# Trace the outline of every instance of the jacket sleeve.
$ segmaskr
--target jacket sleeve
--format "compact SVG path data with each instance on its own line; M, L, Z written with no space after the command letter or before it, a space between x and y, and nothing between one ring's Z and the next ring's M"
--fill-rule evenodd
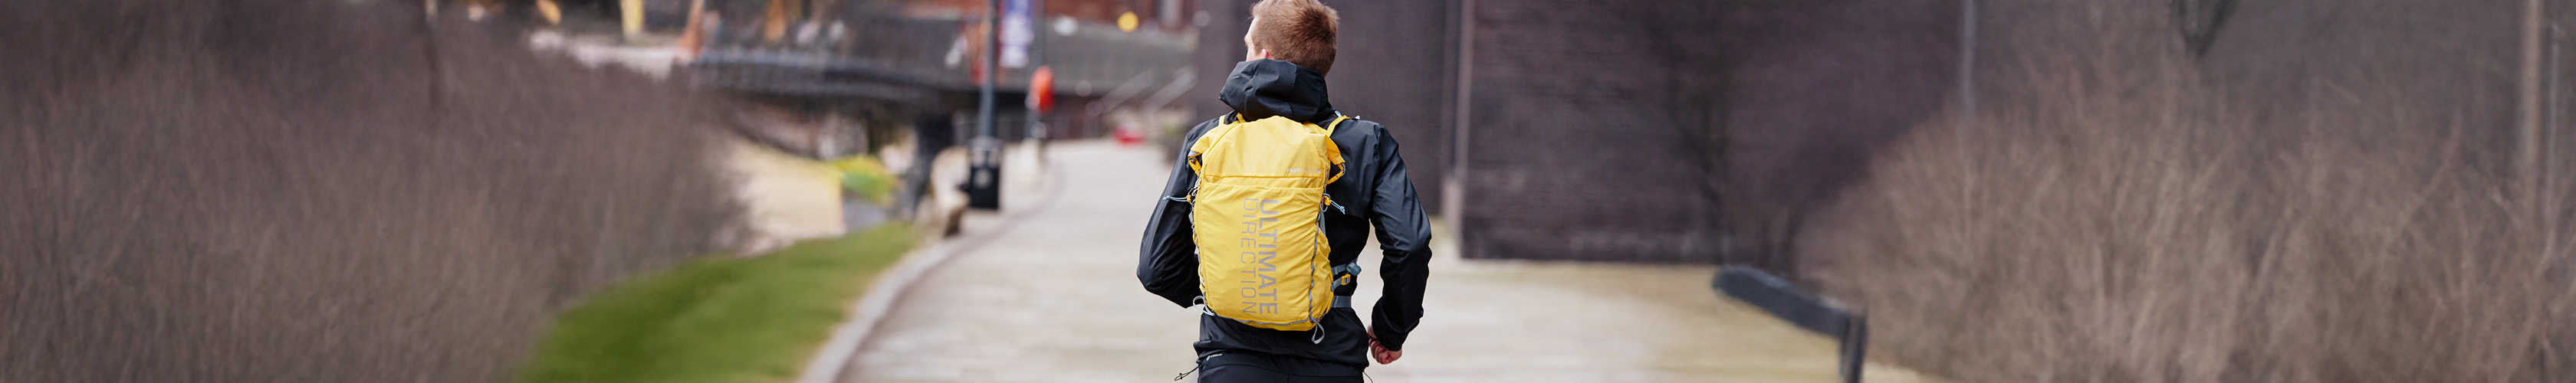
M1191 204L1173 200L1188 197L1197 175L1186 165L1187 154L1185 149L1174 165L1164 190L1155 198L1153 211L1146 226L1142 241L1137 276L1146 290L1182 307L1189 307L1200 294L1196 250L1188 216Z
M1422 303L1427 277L1427 263L1432 255L1428 248L1430 233L1427 220L1393 137L1380 132L1378 144L1369 149L1373 158L1379 159L1384 166L1379 169L1370 216L1383 257L1379 270L1384 284L1382 298L1374 305L1372 327L1378 341L1389 350L1401 350L1408 334L1416 328L1422 315Z

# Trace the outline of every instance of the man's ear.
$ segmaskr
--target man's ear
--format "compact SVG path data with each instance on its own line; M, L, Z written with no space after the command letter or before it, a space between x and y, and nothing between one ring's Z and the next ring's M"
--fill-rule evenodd
M1260 55L1259 56L1264 59L1276 59L1270 50L1266 49L1259 50Z

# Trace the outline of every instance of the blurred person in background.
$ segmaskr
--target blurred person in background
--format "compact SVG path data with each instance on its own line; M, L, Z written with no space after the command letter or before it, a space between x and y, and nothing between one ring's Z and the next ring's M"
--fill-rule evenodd
M1337 209L1322 209L1323 232L1330 245L1329 264L1353 266L1335 268L1334 280L1355 280L1356 263L1373 226L1385 258L1377 268L1386 285L1365 331L1354 309L1337 304L1316 321L1313 331L1287 331L1256 327L1211 313L1200 316L1201 335L1195 345L1202 382L1361 382L1370 358L1383 365L1400 359L1407 337L1419 322L1426 279L1430 231L1395 140L1381 124L1354 118L1346 119L1328 102L1325 81L1335 58L1338 14L1316 0L1263 0L1252 7L1253 20L1245 38L1247 57L1229 75L1218 97L1236 112L1196 125L1183 142L1198 142L1201 135L1227 123L1282 117L1301 123L1332 126L1330 138L1344 158L1343 175L1323 188ZM1147 290L1185 308L1194 306L1203 296L1190 213L1197 177L1185 152L1176 164L1144 234L1137 276ZM1345 302L1358 288L1356 281L1331 288L1337 302Z

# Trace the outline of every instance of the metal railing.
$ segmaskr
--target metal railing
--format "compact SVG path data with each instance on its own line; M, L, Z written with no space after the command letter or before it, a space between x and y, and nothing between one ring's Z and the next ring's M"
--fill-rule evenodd
M1861 381L1868 332L1865 314L1844 305L1801 290L1787 281L1759 270L1742 267L1726 267L1721 269L1712 286L1725 295L1759 308L1778 318L1810 331L1836 339L1839 345L1838 371L1843 383L1857 383Z

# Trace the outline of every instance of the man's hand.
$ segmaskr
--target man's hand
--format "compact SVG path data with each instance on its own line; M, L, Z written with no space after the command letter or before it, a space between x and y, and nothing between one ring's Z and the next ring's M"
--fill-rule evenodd
M1368 331L1371 356L1381 365L1393 363L1401 357L1403 351L1391 350L1386 348L1378 342L1374 333L1374 328L1372 325Z

